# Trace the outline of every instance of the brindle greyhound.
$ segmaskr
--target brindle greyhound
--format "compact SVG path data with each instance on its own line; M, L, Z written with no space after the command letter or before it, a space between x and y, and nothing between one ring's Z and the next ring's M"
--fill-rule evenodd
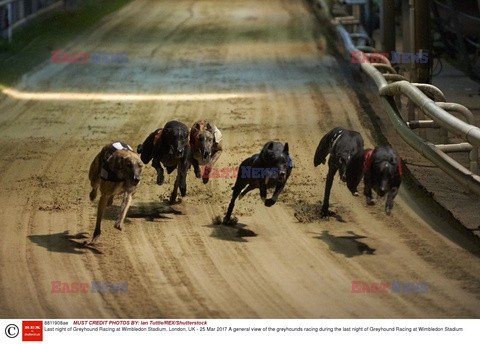
M90 166L89 173L89 179L91 183L92 189L90 193L90 200L92 201L96 198L98 188L100 188L101 196L98 205L96 224L92 242L96 242L101 234L101 224L102 218L105 208L113 203L114 196L121 193L125 193L118 217L114 227L120 230L124 228L124 219L132 201L132 197L135 193L138 184L140 180L143 165L138 155L133 151L129 145L121 142L117 142L106 146L96 155Z
M222 140L222 135L220 131L213 123L206 120L198 120L192 127L189 134L190 148L191 147L189 160L191 165L193 165L195 174L197 178L202 177L204 185L208 182L211 169L222 153L223 149ZM205 166L203 176L199 166Z

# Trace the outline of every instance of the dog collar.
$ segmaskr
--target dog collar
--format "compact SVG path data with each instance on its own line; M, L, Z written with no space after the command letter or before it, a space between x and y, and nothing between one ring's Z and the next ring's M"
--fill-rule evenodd
M370 170L372 163L372 157L373 149L369 149L365 154L363 166L363 172L365 173L369 170Z
M118 178L115 172L110 169L109 165L109 161L115 151L120 150L126 150L133 151L131 147L127 144L122 142L115 142L109 146L106 153L104 157L104 161L100 173L100 178L107 181L116 182L122 182L126 180Z

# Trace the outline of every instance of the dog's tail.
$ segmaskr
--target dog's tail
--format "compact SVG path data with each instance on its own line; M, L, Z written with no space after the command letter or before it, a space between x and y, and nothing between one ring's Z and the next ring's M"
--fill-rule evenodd
M346 180L348 189L353 193L357 192L357 188L364 175L364 164L365 156L370 149L366 149L359 152L352 158L347 166L346 175Z
M321 164L325 164L327 155L329 154L331 146L332 139L337 135L344 129L337 127L336 127L323 136L318 145L314 156L314 165L315 167Z

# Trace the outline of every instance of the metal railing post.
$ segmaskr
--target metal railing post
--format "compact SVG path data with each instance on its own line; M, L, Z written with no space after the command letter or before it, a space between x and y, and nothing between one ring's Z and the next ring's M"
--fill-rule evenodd
M8 42L10 43L12 40L12 4L11 2L7 4L7 34Z

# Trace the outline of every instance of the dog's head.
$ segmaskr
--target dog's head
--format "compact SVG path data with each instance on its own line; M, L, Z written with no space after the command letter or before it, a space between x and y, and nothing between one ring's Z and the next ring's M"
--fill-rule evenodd
M188 134L189 134L187 126L182 123L175 121L171 121L166 124L163 130L164 140L169 147L169 153L173 155L178 159L183 158L186 153L188 145Z
M202 120L195 123L192 128L190 132L190 143L194 148L199 150L203 158L206 159L212 155L213 149L215 142L215 135L214 133L215 129L208 121Z
M397 186L398 182L397 181L400 175L401 167L398 165L401 163L400 158L394 149L389 146L377 146L372 153L371 171L372 179L376 191L380 197L384 196L392 187Z
M333 153L332 151L332 157L334 161L338 168L340 178L343 182L347 182L347 167L350 163L353 157L354 157L363 150L363 145L359 145L357 141L346 138L342 140L343 136L339 139L341 142L336 143L337 147Z
M277 179L281 182L285 181L292 166L292 162L289 153L289 148L288 143L283 144L279 142L274 142L272 141L265 144L261 152L260 153L259 158L262 162L262 167L270 168L273 171L277 171Z
M140 182L143 164L138 155L134 152L127 150L116 150L111 156L108 160L108 165L110 170L115 173L118 178L127 182L135 186Z

